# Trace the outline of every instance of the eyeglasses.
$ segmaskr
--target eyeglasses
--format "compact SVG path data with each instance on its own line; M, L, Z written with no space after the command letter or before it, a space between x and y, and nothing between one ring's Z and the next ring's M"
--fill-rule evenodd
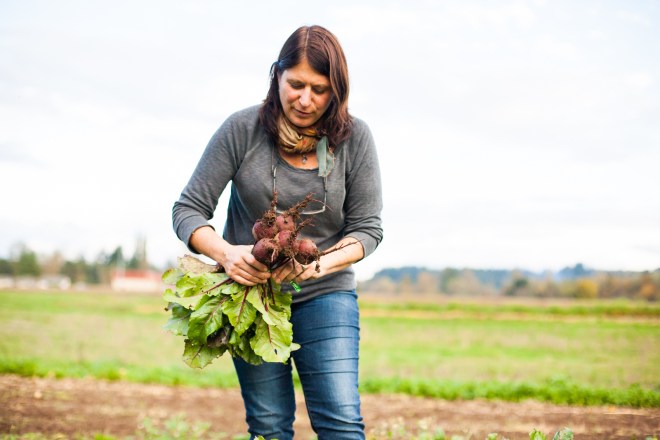
M314 215L319 214L325 212L327 203L327 176L323 176L323 187L324 197L321 208L317 210L307 211L303 210L300 214L303 215ZM274 195L276 191L276 175L277 165L276 161L273 161L272 169L273 185L272 189ZM279 214L283 213L285 211L275 206L275 212Z

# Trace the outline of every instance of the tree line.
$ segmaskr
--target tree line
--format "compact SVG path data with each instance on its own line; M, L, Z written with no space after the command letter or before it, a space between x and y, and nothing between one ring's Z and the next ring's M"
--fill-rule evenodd
M547 271L540 273L519 269L510 270L504 269L494 270L459 268L430 269L422 267L387 268L377 272L370 280L359 282L359 291L383 294L410 295L438 294L445 295L556 298L628 298L652 301L660 300L660 270L635 272L629 271L600 271L588 268L579 263L574 266L565 268L557 272ZM39 255L24 244L13 245L9 258L0 258L0 277L24 278L65 277L73 284L98 285L109 285L112 273L118 269L160 270L148 262L145 239L138 239L134 253L127 257L120 245L109 253L101 252L91 261L82 256L74 259L67 259L58 250L48 255Z
M488 270L450 267L439 270L416 267L390 268L379 271L369 280L360 283L359 289L364 292L400 295L417 295L432 294L474 296L489 296L590 299L601 298L627 298L654 301L660 300L660 269L653 271L601 271L587 268L579 263L572 267L567 267L557 272L546 271L541 273L517 269L513 270Z
M73 259L67 259L61 252L57 251L47 255L40 255L24 244L20 243L13 246L10 252L9 258L0 258L0 277L23 278L31 278L66 277L74 284L100 285L109 284L113 272L118 269L158 270L147 261L146 244L145 240L139 240L135 252L129 257L125 256L123 249L120 245L110 253L100 252L95 258L88 260L83 256Z

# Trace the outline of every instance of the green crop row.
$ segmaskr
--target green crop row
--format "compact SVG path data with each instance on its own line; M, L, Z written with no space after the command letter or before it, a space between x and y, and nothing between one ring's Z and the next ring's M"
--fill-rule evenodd
M361 320L360 384L363 392L393 392L449 399L487 398L517 401L528 398L555 403L660 407L660 324L653 319L596 319L546 320L537 308L498 320L470 314L476 305L472 302L456 303L451 306L459 316L412 316L407 312L397 312L395 306L384 316L365 313ZM183 342L162 328L168 318L162 299L156 296L58 292L2 292L0 297L0 372L29 376L86 377L174 385L233 387L238 385L231 360L225 355L203 370L189 368L181 360ZM490 313L498 313L494 305L485 304ZM368 312L372 306L369 302L361 307Z

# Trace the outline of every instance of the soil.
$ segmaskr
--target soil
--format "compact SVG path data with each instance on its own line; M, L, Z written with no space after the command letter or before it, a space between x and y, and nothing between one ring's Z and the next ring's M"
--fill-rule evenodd
M13 375L0 375L0 433L10 434L41 433L52 437L59 433L72 439L82 435L105 434L122 438L136 433L142 422L148 418L161 427L164 421L179 416L191 423L208 423L212 433L226 433L226 438L246 433L242 400L238 389L197 388L82 379L27 378ZM372 438L404 438L396 433L406 432L409 436L425 424L432 431L441 427L449 439L454 434L470 440L483 440L491 431L511 440L528 439L532 428L543 432L551 439L555 432L564 427L571 427L577 440L642 439L660 434L660 409L639 409L616 407L588 407L560 406L532 401L517 403L478 400L466 401L448 401L399 395L362 395L362 407L368 435ZM308 440L314 437L306 412L302 395L298 395L298 410L295 424L296 440Z

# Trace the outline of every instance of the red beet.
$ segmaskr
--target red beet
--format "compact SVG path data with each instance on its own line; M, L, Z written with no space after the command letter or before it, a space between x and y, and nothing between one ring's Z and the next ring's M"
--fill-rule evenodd
M275 224L279 231L284 231L286 230L293 231L296 229L296 225L295 221L294 216L285 214L281 214L276 217Z
M280 249L277 243L274 239L270 238L264 238L256 242L252 250L252 253L257 260L263 264L270 267L277 261L280 255Z
M295 252L294 248L294 244L296 240L296 232L291 230L283 230L276 233L275 240L279 247L282 253L289 256L293 256Z
M309 264L314 261L318 261L321 255L317 247L311 239L305 238L296 241L295 246L295 258L298 263L303 264Z
M277 234L279 230L274 222L270 223L266 220L262 218L256 221L252 229L252 234L256 242L264 238L273 238Z
M312 223L312 217L301 220L301 214L307 205L313 200L311 192L303 200L297 203L279 215L276 214L277 195L275 191L272 198L270 209L263 214L261 218L257 220L253 226L252 231L255 241L252 253L258 261L272 269L293 259L302 264L307 265L316 262L316 271L320 272L320 258L324 255L342 249L346 244L321 252L313 241L307 238L298 240L298 235L301 229Z

